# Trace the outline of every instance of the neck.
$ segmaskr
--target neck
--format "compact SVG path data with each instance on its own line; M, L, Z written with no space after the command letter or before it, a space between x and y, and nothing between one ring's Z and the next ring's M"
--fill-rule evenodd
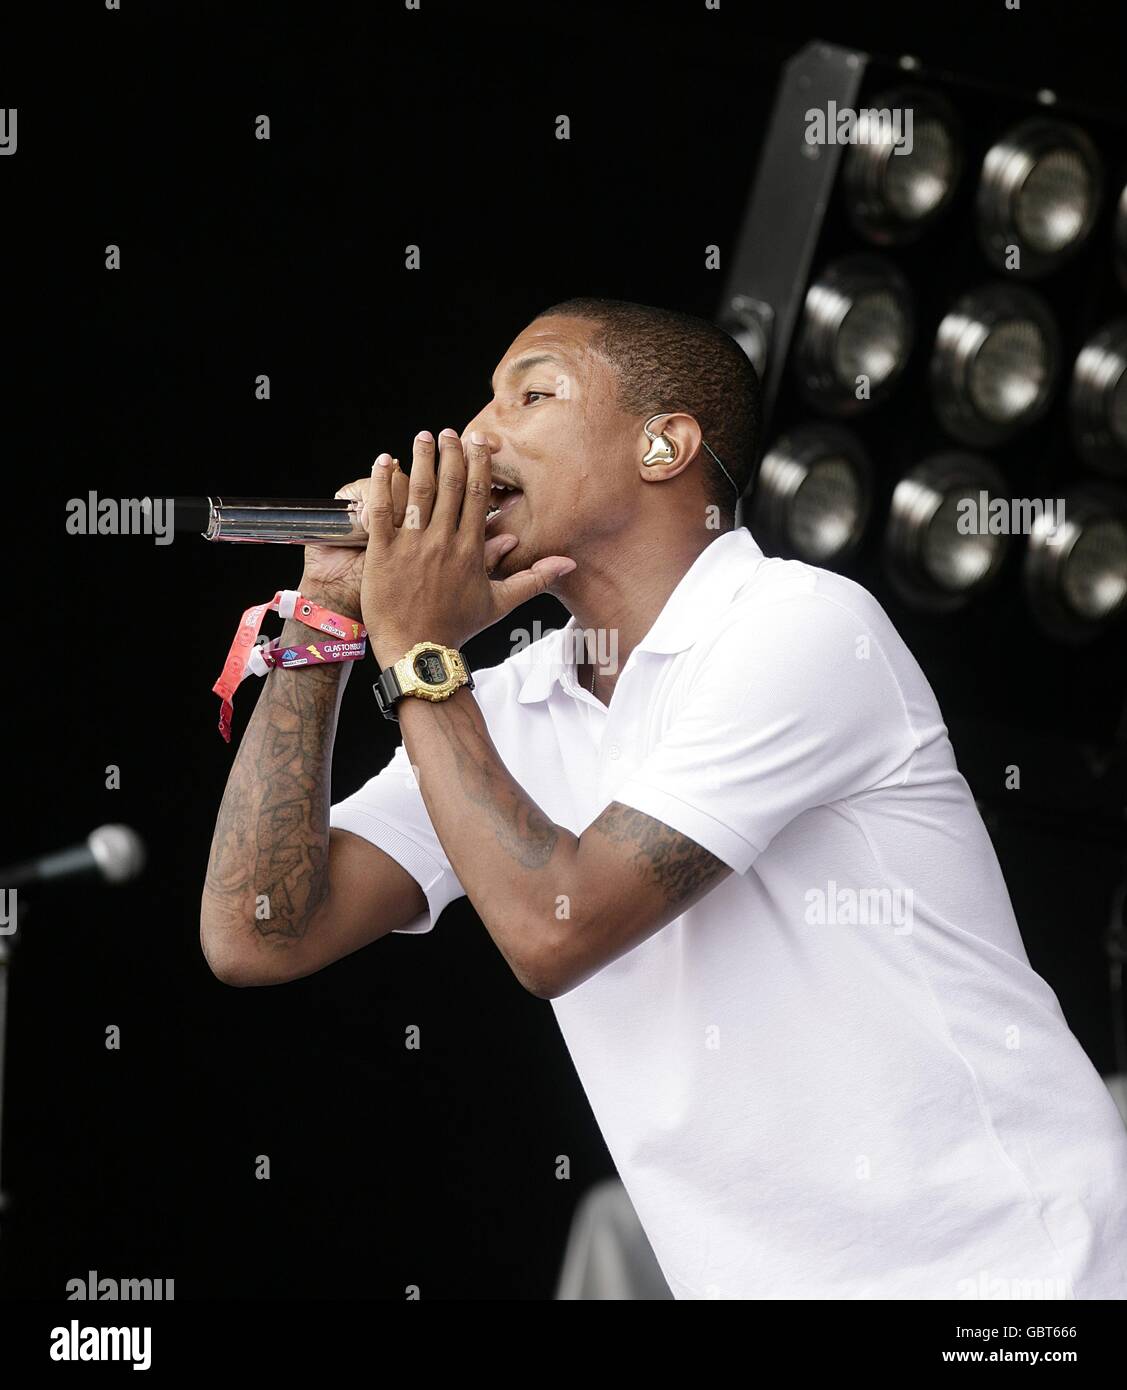
M711 530L694 532L684 528L658 537L651 533L623 541L620 537L603 554L576 556L579 566L554 589L584 634L584 645L573 653L584 687L592 691L593 665L598 670L597 689L610 692L632 651L650 629L676 587L703 550L725 532Z

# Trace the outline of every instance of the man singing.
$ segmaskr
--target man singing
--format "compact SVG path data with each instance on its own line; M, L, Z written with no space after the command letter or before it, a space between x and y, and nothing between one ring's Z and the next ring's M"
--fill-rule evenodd
M237 754L217 822L202 907L201 943L215 975L234 986L276 983L306 975L390 932L428 932L450 900L466 894L522 986L551 1003L607 1145L675 1298L944 1298L979 1297L1127 1297L1127 1131L1046 982L1030 967L997 860L925 677L876 600L852 580L802 563L767 558L734 515L756 448L758 381L742 350L718 327L686 315L618 301L582 299L551 307L519 334L496 368L491 399L461 434L417 435L409 478L382 454L370 478L343 491L366 501L367 552L309 548L300 593L365 624L380 669L379 705L403 735L387 767L330 808L330 762L346 665L271 671ZM467 640L545 590L570 610L569 623L487 669L471 671L460 651ZM282 641L308 641L308 629L290 623Z

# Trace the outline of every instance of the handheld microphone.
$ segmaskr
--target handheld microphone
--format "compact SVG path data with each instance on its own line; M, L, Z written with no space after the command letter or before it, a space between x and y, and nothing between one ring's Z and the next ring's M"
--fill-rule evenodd
M250 497L189 497L172 499L175 531L195 532L210 541L365 547L369 536L358 519L362 503L349 499L293 499Z
M96 875L106 882L121 883L136 877L147 862L144 842L132 828L122 824L107 824L93 830L83 844L25 861L0 869L0 886L6 889L67 879L75 876Z

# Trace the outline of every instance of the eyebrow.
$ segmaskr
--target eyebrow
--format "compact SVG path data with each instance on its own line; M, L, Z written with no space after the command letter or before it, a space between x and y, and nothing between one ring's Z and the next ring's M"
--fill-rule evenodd
M520 376L523 372L536 365L552 362L562 366L566 365L561 358L553 354L545 353L529 355L521 358L509 366L505 376L510 381ZM489 384L490 391L494 390L492 379Z

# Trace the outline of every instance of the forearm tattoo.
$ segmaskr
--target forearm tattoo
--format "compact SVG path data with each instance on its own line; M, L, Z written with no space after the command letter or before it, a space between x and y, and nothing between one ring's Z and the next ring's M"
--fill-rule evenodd
M341 665L322 668L275 669L268 677L235 758L216 823L205 886L209 907L242 931L250 921L259 937L282 944L303 938L312 915L325 899L329 890L328 862L331 748L343 676ZM306 626L290 621L282 632L283 645L301 643L309 635Z
M513 782L503 768L494 766L495 751L465 710L449 701L445 710L450 716L433 721L444 737L453 757L462 788L470 801L484 809L492 825L497 841L510 856L524 867L534 869L543 867L549 860L559 838L559 829Z

